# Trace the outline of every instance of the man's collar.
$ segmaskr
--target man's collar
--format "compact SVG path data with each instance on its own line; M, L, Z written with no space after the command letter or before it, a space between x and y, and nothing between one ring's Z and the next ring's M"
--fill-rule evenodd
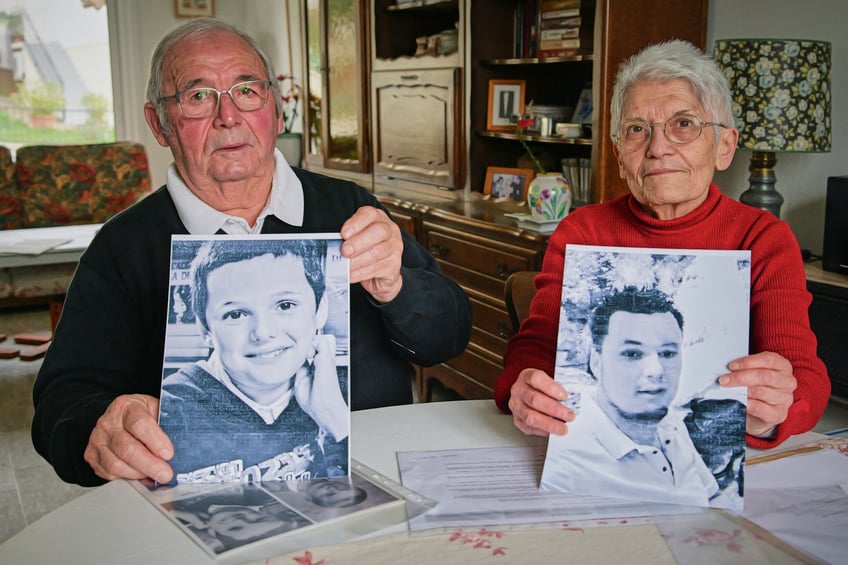
M222 229L233 217L219 211L199 199L187 186L172 162L168 170L166 182L167 188L175 204L179 217L191 235L212 235ZM304 204L303 189L300 181L279 151L275 149L275 163L276 167L269 200L259 217L260 222L270 214L290 225L299 226L303 225Z

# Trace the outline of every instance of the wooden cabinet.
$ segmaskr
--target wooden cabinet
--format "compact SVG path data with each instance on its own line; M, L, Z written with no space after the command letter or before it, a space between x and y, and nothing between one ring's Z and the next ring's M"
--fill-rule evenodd
M460 34L464 0L372 0L372 39L373 71L386 70L438 68L457 68L462 66L463 49ZM448 47L448 42L439 37L444 33L453 30L457 34L456 48ZM428 53L416 55L420 42L431 43L435 48Z
M473 193L483 193L487 167L517 167L526 153L522 140L553 169L560 170L562 158L579 158L591 164L590 201L603 201L628 191L619 174L609 130L609 106L614 75L622 61L649 44L673 38L685 39L703 48L706 44L707 0L580 0L581 19L591 24L589 31L581 30L579 50L566 56L539 58L517 53L515 38L516 8L535 5L532 0L305 0L304 31L307 75L306 167L341 176L363 173L357 180L379 192L406 192L406 196L468 201ZM493 80L524 80L526 102L537 106L575 107L585 88L591 89L592 121L579 139L487 129L489 83ZM433 43L451 46L416 55L420 45Z
M832 386L832 394L848 401L848 351L845 346L848 342L848 287L848 276L822 271L820 260L806 264L807 282L808 290L814 295L809 309L810 323L818 341L818 354L827 367Z
M646 45L671 38L685 39L703 48L706 40L707 0L581 0L581 18L593 18L592 46L583 46L573 55L544 59L519 57L512 42L516 8L523 1L476 0L470 3L469 27L470 119L469 161L470 191L482 191L487 166L514 167L525 152L515 133L488 132L486 127L488 102L489 81L495 79L520 79L526 82L526 101L539 105L574 107L582 90L588 85L592 88L593 114L590 137L577 142L550 136L534 136L526 140L535 152L545 152L554 165L565 157L581 157L592 161L591 201L603 201L626 192L626 185L620 181L609 132L609 104L614 77L620 63Z
M371 98L374 184L411 183L425 191L431 188L454 190L464 188L463 164L464 160L463 128L462 48L458 37L463 3L459 0L372 0L372 51Z
M417 232L417 239L437 260L443 273L462 286L470 300L473 319L471 340L465 352L448 362L432 367L419 367L416 372L420 399L429 400L433 381L437 381L466 398L492 398L495 377L500 373L507 341L512 336L512 328L504 302L504 286L506 278L515 271L539 270L547 242L546 236L517 229L497 205L488 200L476 198L468 206L460 207L448 204L421 205L384 197L380 201L388 207L399 226L409 225L410 216Z
M305 130L306 164L308 168L321 168L360 172L370 172L371 160L369 129L369 65L367 33L368 0L306 0L304 14L304 39L307 74L305 85L306 101Z
M380 71L372 73L372 103L375 176L387 180L398 178L452 189L461 188L461 146L459 142L461 118L460 73L458 68L448 69L422 69L395 71Z
M463 286L471 300L474 322L471 343L463 354L447 363L419 370L419 385L426 400L433 379L469 398L490 397L511 328L503 301L504 281L515 270L540 270L547 236L518 229L503 213L527 211L521 203L511 201L512 210L482 197L487 167L516 167L525 151L522 140L538 152L547 152L554 168L566 157L579 157L592 163L592 201L603 201L626 192L612 149L608 117L612 82L620 62L649 44L673 38L685 39L703 48L706 42L707 0L580 0L581 12L591 24L591 33L581 34L581 49L572 55L542 58L517 55L514 39L516 7L535 3L525 0L306 0L306 35L309 106L306 165L330 174L351 178L349 170L365 171L356 181L371 187L393 214L397 223L433 253L446 274ZM525 81L525 100L536 105L574 106L588 85L594 110L590 130L579 140L487 129L489 82L496 79ZM416 54L420 45L444 34L455 36L455 48ZM345 62L345 79L339 79L332 53ZM334 100L345 100L346 113L340 115ZM334 21L333 9L341 10L341 24ZM347 116L335 130L333 123L341 115Z

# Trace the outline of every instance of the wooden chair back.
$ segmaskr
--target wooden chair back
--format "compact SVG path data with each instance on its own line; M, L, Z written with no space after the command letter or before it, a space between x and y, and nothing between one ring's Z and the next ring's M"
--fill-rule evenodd
M540 272L536 271L518 271L509 275L505 284L505 303L513 329L513 333L517 333L523 320L528 316L531 301L535 293L534 278Z

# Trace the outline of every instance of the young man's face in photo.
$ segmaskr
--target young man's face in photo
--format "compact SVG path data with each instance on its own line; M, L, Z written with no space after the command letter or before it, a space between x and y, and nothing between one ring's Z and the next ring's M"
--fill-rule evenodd
M209 526L216 532L227 536L233 539L242 541L254 539L280 528L284 525L283 521L276 516L249 507L237 505L224 505L220 506L210 507Z
M677 392L682 365L681 353L682 331L672 313L638 314L619 311L612 314L609 319L609 327L600 352L593 352L592 370L599 379L604 396L624 414L663 417Z
M302 259L294 255L275 256L268 254L250 259L226 264L210 272L207 279L208 299L206 315L212 344L233 382L250 397L252 391L266 391L279 387L301 367L312 350L314 337L319 330L314 292L306 278Z
M330 507L344 507L353 505L360 490L345 480L329 480L327 481L314 481L309 483L307 489L307 494L312 501L321 506Z

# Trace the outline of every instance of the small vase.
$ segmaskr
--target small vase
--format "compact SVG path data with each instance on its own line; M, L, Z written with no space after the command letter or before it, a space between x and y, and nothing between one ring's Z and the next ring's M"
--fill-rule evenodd
M528 188L527 202L532 218L540 222L560 220L568 214L572 200L572 193L567 181L561 173L547 173L535 177Z

